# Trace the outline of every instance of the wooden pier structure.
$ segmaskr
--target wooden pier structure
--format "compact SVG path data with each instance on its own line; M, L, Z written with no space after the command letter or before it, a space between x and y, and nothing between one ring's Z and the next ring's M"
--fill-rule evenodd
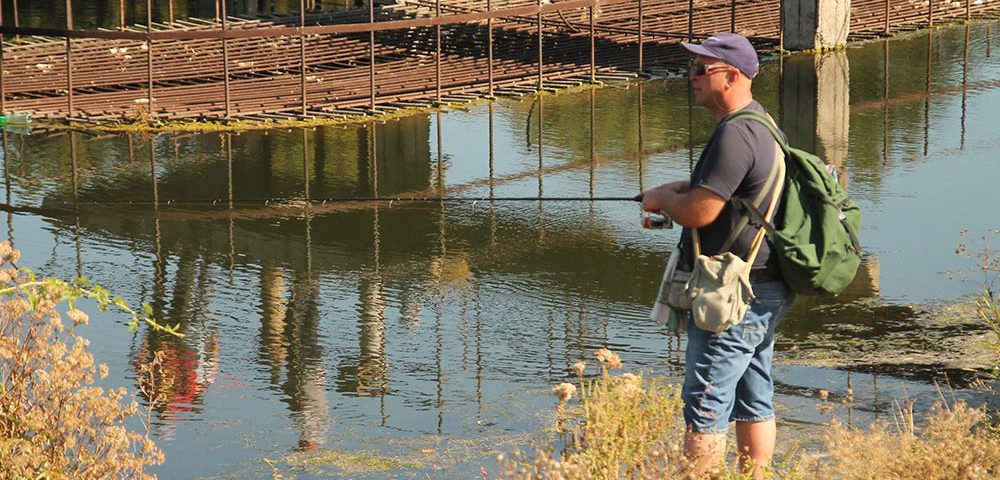
M501 95L516 96L616 78L634 78L647 72L685 66L686 58L678 43L726 30L748 35L760 48L782 48L781 0L400 0L388 5L366 0L365 7L309 13L304 0L298 15L264 18L228 17L223 1L218 19L171 19L165 23L153 22L153 3L173 0L147 0L146 25L121 25L119 29L74 30L72 0L66 0L66 27L62 29L11 26L0 11L0 113L26 113L41 120L108 121L132 120L301 119L388 113L406 107L429 106ZM868 38L925 27L940 22L994 14L1000 7L996 0L919 1L907 0L859 0L852 2L850 27L853 38Z

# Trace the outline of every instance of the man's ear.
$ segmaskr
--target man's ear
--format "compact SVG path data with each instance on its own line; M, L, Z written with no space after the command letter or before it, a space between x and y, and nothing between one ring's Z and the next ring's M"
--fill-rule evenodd
M730 84L735 85L739 79L742 74L738 69L734 68L727 70L727 79Z

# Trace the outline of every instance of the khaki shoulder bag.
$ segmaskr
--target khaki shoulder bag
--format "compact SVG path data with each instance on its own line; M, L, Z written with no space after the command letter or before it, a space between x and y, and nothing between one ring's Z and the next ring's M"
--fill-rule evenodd
M746 261L728 251L748 221L745 216L731 234L723 246L723 253L711 256L701 255L698 229L692 229L692 241L695 258L693 269L680 296L689 306L694 323L699 329L719 333L741 322L751 301L755 299L749 279L749 274L766 232L766 228L760 228L753 239ZM772 220L779 200L785 174L784 156L779 146L769 177L754 203L759 204L771 187L775 186L765 217L768 222Z

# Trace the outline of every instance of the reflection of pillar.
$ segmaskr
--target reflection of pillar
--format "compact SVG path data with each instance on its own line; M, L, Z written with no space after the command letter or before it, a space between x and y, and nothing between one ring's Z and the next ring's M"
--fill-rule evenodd
M591 199L594 197L595 181L594 175L595 173L596 151L596 123L595 100L595 90L593 87L589 89L590 95L589 94L590 134L590 154L589 177L589 195ZM593 201L589 204L593 207Z
M489 107L488 139L489 177L490 216L490 247L496 244L496 227L495 204L494 200L495 194L495 180L494 157L494 103L490 100Z
M308 275L299 275L293 280L290 299L286 316L284 336L288 351L287 378L283 387L293 419L300 431L299 449L311 450L325 443L330 423L329 412L326 395L326 368L323 364L323 353L318 343L319 311L318 307L319 287L316 279Z
M437 188L439 197L444 195L444 171L443 164L444 160L443 156L442 139L442 118L441 113L439 110L436 114L436 138L437 160L436 168L431 173L431 185Z
M960 148L964 150L966 133L966 110L968 83L968 64L970 40L970 25L966 23L965 30L963 57L962 77L961 130Z
M368 396L375 396L385 392L388 370L385 356L386 336L386 301L383 283L376 275L364 275L359 282L359 342L360 352L354 378L353 390L359 395Z
M784 48L791 50L820 50L845 45L849 31L851 9L849 0L781 0L781 6L783 19L782 26L782 32Z
M443 307L443 291L437 300L435 307L435 324L434 328L435 336L435 348L434 352L435 356L436 382L437 431L438 435L443 435L443 409L444 405L443 386L443 365L442 361L443 353L442 311Z
M929 118L930 94L932 70L933 44L934 29L928 31L927 42L926 70L925 83L924 108L924 145L923 154L926 158L929 152Z
M991 57L991 51L992 29L992 24L987 22L986 29L986 54L987 58Z
M884 84L882 102L883 100L883 164L887 166L889 155L889 130L888 121L889 99L889 39L884 39L883 80Z
M589 107L590 121L590 154L589 177L589 198L593 199L595 192L596 147L596 113L595 88L590 87L590 103ZM588 205L589 214L588 217L589 221L588 226L593 229L596 224L596 215L594 202L590 201Z
M483 378L482 333L481 329L482 321L482 310L480 302L482 295L482 291L477 291L474 298L475 304L475 340L476 356L475 360L476 370L475 376L476 380L477 416L477 424L482 424L483 414L483 394L482 383Z
M232 135L227 133L224 139L227 157L227 197L229 213L228 223L229 265L230 283L232 283L234 276L235 248L234 233L234 225L233 204L234 200L233 193L233 166L232 143Z
M544 172L543 135L544 111L544 95L540 93L536 97L538 101L537 143L538 149L538 168L537 172L538 186L538 198L540 199L544 196L543 181ZM545 234L544 221L544 202L539 199L538 206L538 219L539 241L544 241Z
M0 134L2 134L2 146L3 164L3 170L5 190L5 201L6 205L11 206L11 183L9 169L9 160L8 153L7 134L6 130L1 130ZM8 232L7 239L13 248L14 244L13 233L13 212L12 210L7 213Z
M287 309L286 293L287 289L285 271L280 267L267 265L263 267L260 274L261 278L260 291L262 316L260 333L262 354L265 363L270 370L272 383L276 385L280 378L281 368L287 357L287 345L283 339Z
M83 264L81 248L81 229L79 217L79 206L77 202L79 185L79 177L78 162L76 148L76 132L71 131L68 136L71 156L72 180L72 186L74 202L74 216L75 224L74 228L75 244L75 249L77 264L77 277L83 277Z
M310 180L308 146L308 131L306 128L302 128L302 144L303 166L303 175L304 197L307 202L310 200Z
M644 149L643 126L643 95L644 83L640 82L638 85L638 114L637 118L638 136L638 187L639 191L643 191L644 169Z
M849 135L849 68L846 53L841 50L813 56L806 55L790 57L784 66L782 96L782 126L788 138L790 145L815 152L837 168L842 183L846 184L846 172Z

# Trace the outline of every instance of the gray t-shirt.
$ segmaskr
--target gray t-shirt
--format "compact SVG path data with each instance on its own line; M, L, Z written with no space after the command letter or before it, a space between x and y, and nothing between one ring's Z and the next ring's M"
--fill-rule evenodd
M702 255L718 254L725 240L743 215L735 202L738 197L754 199L764 187L775 159L776 142L767 127L751 119L736 119L717 127L695 166L690 179L692 188L706 188L723 198L727 202L715 221L699 229ZM730 251L745 260L755 235L761 225L752 220L740 234ZM771 256L769 245L764 241L754 262L753 271L759 271L776 276L780 275L775 258ZM690 270L693 265L693 253L690 228L684 228L681 237L681 269ZM745 108L766 114L764 107L754 100ZM771 196L770 192L758 208L765 213Z

